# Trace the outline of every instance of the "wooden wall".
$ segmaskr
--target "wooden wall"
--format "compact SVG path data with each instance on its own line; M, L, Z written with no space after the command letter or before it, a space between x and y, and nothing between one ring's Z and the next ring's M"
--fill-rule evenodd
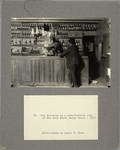
M99 24L97 24L96 39L97 44L100 40L101 41L103 42L103 35L106 34L110 33L111 31L111 25L109 24L110 20L109 17L107 20L106 18L103 22L102 20Z
M107 59L108 55L107 53L111 54L109 53L111 53L110 47L111 49L111 41L110 43L111 39L110 35L111 31L111 20L112 19L108 18L106 19L97 25L96 38L96 44L100 43L99 42L103 43L103 54L99 61L100 67L100 74L102 78L103 78L106 83L108 83L108 80L106 80L107 73L107 69L109 65L109 67L110 69L110 61L109 64L108 66L107 63ZM97 47L98 55L100 51L99 52L99 47Z

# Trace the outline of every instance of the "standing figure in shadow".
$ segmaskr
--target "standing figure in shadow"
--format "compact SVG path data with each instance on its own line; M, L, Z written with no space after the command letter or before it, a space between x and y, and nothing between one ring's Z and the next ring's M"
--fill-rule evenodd
M83 58L80 56L79 57L79 65L77 71L77 77L78 85L81 86L82 84L82 77L81 72L83 69L84 67L85 69L85 66Z
M69 70L68 79L68 83L70 87L79 87L77 75L78 70L79 66L79 50L77 46L75 44L75 40L74 38L70 38L69 43L69 47L59 56L62 57L67 56L67 67Z

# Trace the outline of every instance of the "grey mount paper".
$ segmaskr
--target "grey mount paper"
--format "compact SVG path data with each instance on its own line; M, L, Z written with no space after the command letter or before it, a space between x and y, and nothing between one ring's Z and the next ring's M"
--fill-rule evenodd
M69 149L73 150L82 149L117 149L119 141L119 64L119 3L117 2L66 2L62 1L56 2L40 2L36 1L22 2L9 2L5 1L2 5L2 34L1 71L1 129L1 149L29 149L52 150L60 150ZM11 18L111 18L111 88L80 88L76 89L66 88L38 88L30 87L12 88L10 87L11 79ZM98 140L24 140L24 95L70 95L98 95Z

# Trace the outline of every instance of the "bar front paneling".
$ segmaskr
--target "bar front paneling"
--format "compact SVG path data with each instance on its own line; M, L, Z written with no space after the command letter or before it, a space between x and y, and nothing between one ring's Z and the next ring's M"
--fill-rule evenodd
M66 66L66 58L61 58L57 56L51 57L30 56L29 56L11 56L11 77L12 77L11 79L14 86L25 86L23 85L32 86L67 86L68 84L68 70ZM82 85L88 85L88 58L84 56L83 57L84 67L81 71L81 77L80 75Z

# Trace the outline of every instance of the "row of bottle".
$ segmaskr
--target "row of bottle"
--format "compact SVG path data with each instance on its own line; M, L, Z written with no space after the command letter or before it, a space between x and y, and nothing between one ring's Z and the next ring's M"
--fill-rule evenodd
M59 26L59 30L81 30L82 28L82 24L77 24L73 23L75 24L60 24Z
M83 51L79 51L79 55L81 56L85 56L85 52Z
M48 26L52 26L52 23L23 23L22 26L25 27L44 27L45 25Z
M82 39L75 39L75 42L77 46L82 45Z
M89 23L85 24L77 24L73 23L75 24L60 24L59 23L58 30L96 30L96 24L87 24Z
M79 42L74 43L78 46L82 44Z
M25 27L36 27L37 23L23 23L22 26Z
M62 43L69 43L69 39L59 39L59 42Z
M11 31L11 37L22 37L22 31Z
M53 27L56 29L61 30L81 30L82 28L82 24L80 23L53 23Z
M34 28L38 27L38 29L44 28L44 26L50 27L48 28L51 29L52 27L59 30L83 30L81 29L86 30L96 30L96 24L92 23L11 23L11 29L24 28L22 29L27 28L31 29L29 28Z
M31 31L21 31L23 32L19 31L12 32L14 31L11 32L11 37L32 37Z
M96 24L83 24L83 30L96 30Z
M69 43L69 39L59 39L59 42L63 43L63 45L67 45ZM75 39L76 46L77 45L82 45L82 39Z
M65 23L63 24L59 23L55 23L54 25L53 23L54 28L58 29L59 30L96 30L96 24L95 24L90 23L92 24L85 23L87 24L77 23L71 23L73 24L69 23Z
M17 33L13 34L15 33L11 34L11 38L17 38L22 37L20 38L29 37L27 38L32 37L34 36L32 35L28 33L28 34L19 33L15 34Z
M35 44L35 40L33 39L22 39L24 40L18 39L12 39L11 41L11 45L34 45Z
M11 28L16 28L14 27L20 28L18 27L25 28L36 28L36 27L40 28L44 28L44 26L49 26L50 29L52 27L52 23L22 23L20 24L16 23L12 23L11 26Z
M59 35L61 37L68 37L68 32L66 31L57 31L57 35Z
M11 26L14 27L22 27L22 23L11 23Z
M11 38L23 37L22 36L22 34L20 33L15 34L17 33L11 33Z
M22 40L11 40L11 46L14 45L21 45L22 44Z

